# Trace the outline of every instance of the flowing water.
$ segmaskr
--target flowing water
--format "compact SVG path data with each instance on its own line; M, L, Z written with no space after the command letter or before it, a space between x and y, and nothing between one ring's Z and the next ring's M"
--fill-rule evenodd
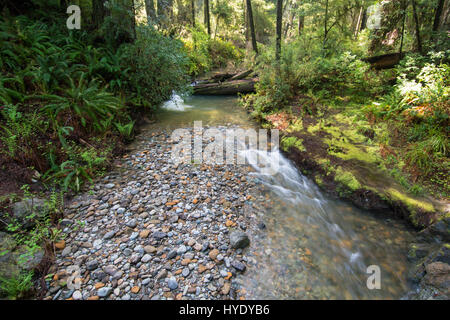
M266 226L264 230L248 230L251 235L252 243L245 253L252 267L239 279L247 291L246 296L250 299L398 299L404 297L409 289L406 277L408 268L407 254L408 246L416 237L415 232L406 228L402 222L390 219L388 214L380 216L358 209L346 203L332 199L323 193L308 179L297 170L290 161L277 153L260 153L264 160L270 162L274 156L280 156L280 166L277 175L267 175L254 163L252 177L260 183L260 194L256 196L264 199L259 218ZM237 104L237 99L229 97L189 97L184 101L175 95L171 101L167 102L157 116L157 126L161 129L171 130L184 127L192 127L194 121L202 121L204 126L227 125L236 125L247 128L257 126ZM367 271L368 266L376 266L381 272L381 289L370 290L367 286L367 280L370 275ZM250 159L255 156L256 150L247 150L244 154Z

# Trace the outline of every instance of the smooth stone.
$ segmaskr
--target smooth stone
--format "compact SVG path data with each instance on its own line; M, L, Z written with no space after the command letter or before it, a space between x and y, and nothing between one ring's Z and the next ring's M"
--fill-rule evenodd
M174 290L178 288L178 284L176 279L175 277L171 277L170 279L169 277L168 283L168 287L172 290Z
M245 232L239 231L233 231L230 235L230 244L232 248L236 249L240 248L244 248L248 246L250 244L250 240L248 236Z

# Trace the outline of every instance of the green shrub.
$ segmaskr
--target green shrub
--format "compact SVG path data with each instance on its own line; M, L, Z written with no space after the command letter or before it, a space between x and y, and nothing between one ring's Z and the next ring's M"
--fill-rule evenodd
M202 26L196 26L198 27L189 29L192 35L192 39L189 41L185 41L185 45L189 58L189 74L195 76L205 73L211 70L226 67L230 63L236 64L242 61L243 57L243 53L231 43L218 38L213 39L207 34Z
M170 98L174 90L181 92L186 91L188 80L186 75L188 68L188 58L184 51L182 42L164 36L150 27L137 27L138 39L132 44L126 44L121 49L122 58L121 63L123 69L129 69L127 85L127 90L132 93L134 98L140 97L148 102L150 106L157 106L164 101Z
M43 95L39 97L49 102L43 109L53 122L57 122L58 115L65 111L73 112L78 118L84 127L91 123L95 129L99 131L104 130L101 120L114 117L114 115L121 107L120 100L111 94L100 88L98 83L95 79L90 81L86 80L86 74L82 73L77 82L69 78L70 87L64 90L62 95Z
M28 293L31 289L33 285L32 279L33 275L33 272L21 272L17 274L7 278L3 277L0 277L0 292L6 296L10 299L19 299L24 297L24 295Z

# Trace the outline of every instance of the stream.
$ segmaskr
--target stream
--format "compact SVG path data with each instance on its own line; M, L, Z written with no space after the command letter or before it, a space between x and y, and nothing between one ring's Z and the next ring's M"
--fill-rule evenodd
M281 154L280 159L280 168L276 175L266 175L257 164L249 175L259 183L259 194L254 196L264 198L263 209L257 217L265 225L263 229L255 227L248 231L252 242L246 253L250 267L238 280L246 290L246 298L251 299L402 299L410 289L407 279L408 263L407 258L408 244L415 240L417 234L405 226L402 222L389 218L388 214L382 217L356 208L344 202L332 199L317 188L315 184L299 172L293 164ZM202 121L204 126L239 126L245 128L257 128L248 115L237 103L237 97L211 97L195 96L182 99L175 95L170 101L166 102L157 116L157 128L167 130L193 126L193 121ZM380 269L380 289L369 290L366 283L371 274L367 273L369 265ZM248 158L253 157L256 150L246 150L244 155ZM270 161L274 154L264 153L265 161Z

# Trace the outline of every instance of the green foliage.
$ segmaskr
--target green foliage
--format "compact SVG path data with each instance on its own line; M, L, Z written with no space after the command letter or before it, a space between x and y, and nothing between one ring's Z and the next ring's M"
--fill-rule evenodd
M235 47L234 45L227 41L217 38L211 39L210 37L201 26L198 26L194 29L190 29L192 36L192 41L185 40L185 45L189 58L189 74L196 76L212 70L218 68L226 67L228 63L237 64L242 61L243 56L240 50Z
M49 159L51 163L51 168L43 176L44 181L51 182L59 182L64 191L67 191L69 188L76 192L80 191L86 180L92 183L95 172L104 171L107 164L107 156L111 150L98 151L93 148L84 148L71 143L65 149L69 159L60 164L57 163L53 154L49 153Z
M21 298L30 291L33 285L32 279L33 277L33 272L21 272L8 278L0 277L0 291L10 299L16 299Z
M303 140L295 137L283 137L281 140L281 145L283 150L287 152L289 149L294 147L301 151L306 151L305 147L303 145Z
M0 108L0 113L4 119L4 125L0 125L0 141L4 144L5 148L0 152L12 158L18 158L28 156L32 153L38 151L34 149L35 145L35 141L39 133L44 132L48 126L46 122L34 112L24 114L18 111L17 105L8 105Z
M50 102L42 109L53 122L57 122L58 115L63 112L70 110L80 119L81 124L85 127L88 123L92 124L94 128L100 131L108 128L103 128L101 121L112 117L121 107L119 99L104 90L99 88L97 81L93 80L88 82L86 79L86 74L82 73L77 82L70 79L70 87L64 90L63 95L45 95L39 97Z
M124 137L127 141L130 141L132 139L133 135L134 126L135 122L133 121L130 122L126 124L117 123L119 122L114 123L115 126L120 135Z
M173 91L182 92L187 90L187 79L186 75L188 66L188 59L183 50L182 42L165 37L151 27L137 27L138 38L133 44L123 45L121 53L121 64L123 69L129 69L127 85L127 90L133 93L133 98L140 98L151 106L157 106L164 101L170 98Z

